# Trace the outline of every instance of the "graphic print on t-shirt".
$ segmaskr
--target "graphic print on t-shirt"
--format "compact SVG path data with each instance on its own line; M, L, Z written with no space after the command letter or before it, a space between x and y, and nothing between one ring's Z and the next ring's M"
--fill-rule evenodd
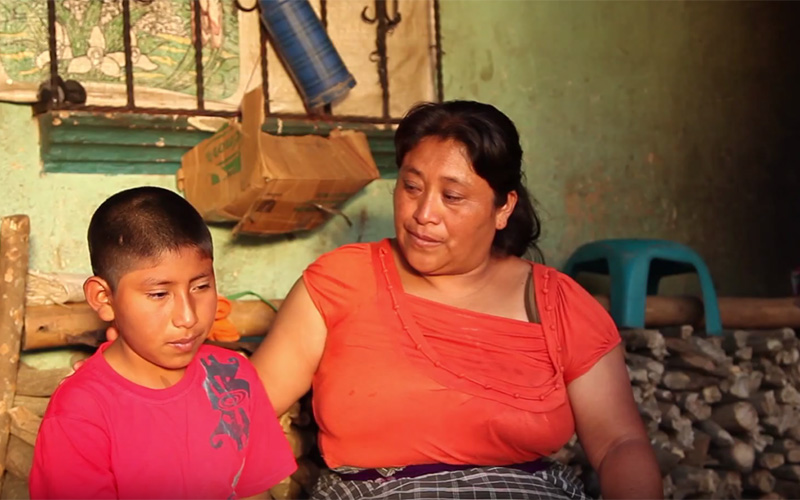
M200 359L207 375L203 385L213 408L220 412L220 421L210 437L211 445L215 448L221 448L226 436L234 440L239 451L248 443L250 422L245 410L250 398L250 387L249 382L241 378L236 378L241 361L235 357L230 357L227 362L217 361L214 355L209 355L207 359Z

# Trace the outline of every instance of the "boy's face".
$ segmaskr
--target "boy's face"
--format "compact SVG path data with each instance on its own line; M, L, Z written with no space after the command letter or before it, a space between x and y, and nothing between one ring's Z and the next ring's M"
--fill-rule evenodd
M120 278L110 300L114 323L120 334L120 357L132 372L151 380L158 377L172 379L176 370L181 372L191 361L206 338L215 319L217 304L216 286L212 259L204 256L195 248L187 247L175 252L167 252L155 261L146 261Z

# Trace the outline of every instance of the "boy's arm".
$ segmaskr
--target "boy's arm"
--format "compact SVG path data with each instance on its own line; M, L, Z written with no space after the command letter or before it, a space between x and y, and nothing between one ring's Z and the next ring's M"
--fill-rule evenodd
M43 420L37 437L32 468L29 480L29 491L31 499L60 498L118 498L115 482L110 466L110 442L106 431L90 421L60 416L48 416Z
M277 417L258 376L250 363L245 360L242 366L250 374L247 378L250 383L251 399L250 431L245 462L236 490L238 494L247 498L256 494L261 495L268 494L268 490L296 471L297 465L290 446L279 424ZM258 496L255 498L271 498L271 496Z

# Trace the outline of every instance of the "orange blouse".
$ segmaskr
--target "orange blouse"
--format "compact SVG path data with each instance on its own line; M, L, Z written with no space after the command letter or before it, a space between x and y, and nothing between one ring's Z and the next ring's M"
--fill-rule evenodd
M556 452L573 434L575 425L565 386L588 370L621 340L614 324L604 309L579 285L554 269L532 262L541 325L456 308L404 293L388 239L376 243L348 245L323 255L306 269L302 278L328 329L325 349L313 382L313 408L320 429L319 447L329 467L350 466L372 468L431 463L498 465L526 462Z

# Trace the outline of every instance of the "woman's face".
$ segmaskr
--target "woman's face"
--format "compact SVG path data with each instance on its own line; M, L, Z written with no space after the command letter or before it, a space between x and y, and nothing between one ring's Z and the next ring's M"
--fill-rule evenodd
M477 175L473 169L465 147L459 142L430 137L422 140L403 159L394 193L394 220L398 244L406 259L415 270L424 275L447 275L464 274L479 268L489 257L495 231L504 228L517 200L516 192L511 192L504 206L495 207L494 192L486 180Z

